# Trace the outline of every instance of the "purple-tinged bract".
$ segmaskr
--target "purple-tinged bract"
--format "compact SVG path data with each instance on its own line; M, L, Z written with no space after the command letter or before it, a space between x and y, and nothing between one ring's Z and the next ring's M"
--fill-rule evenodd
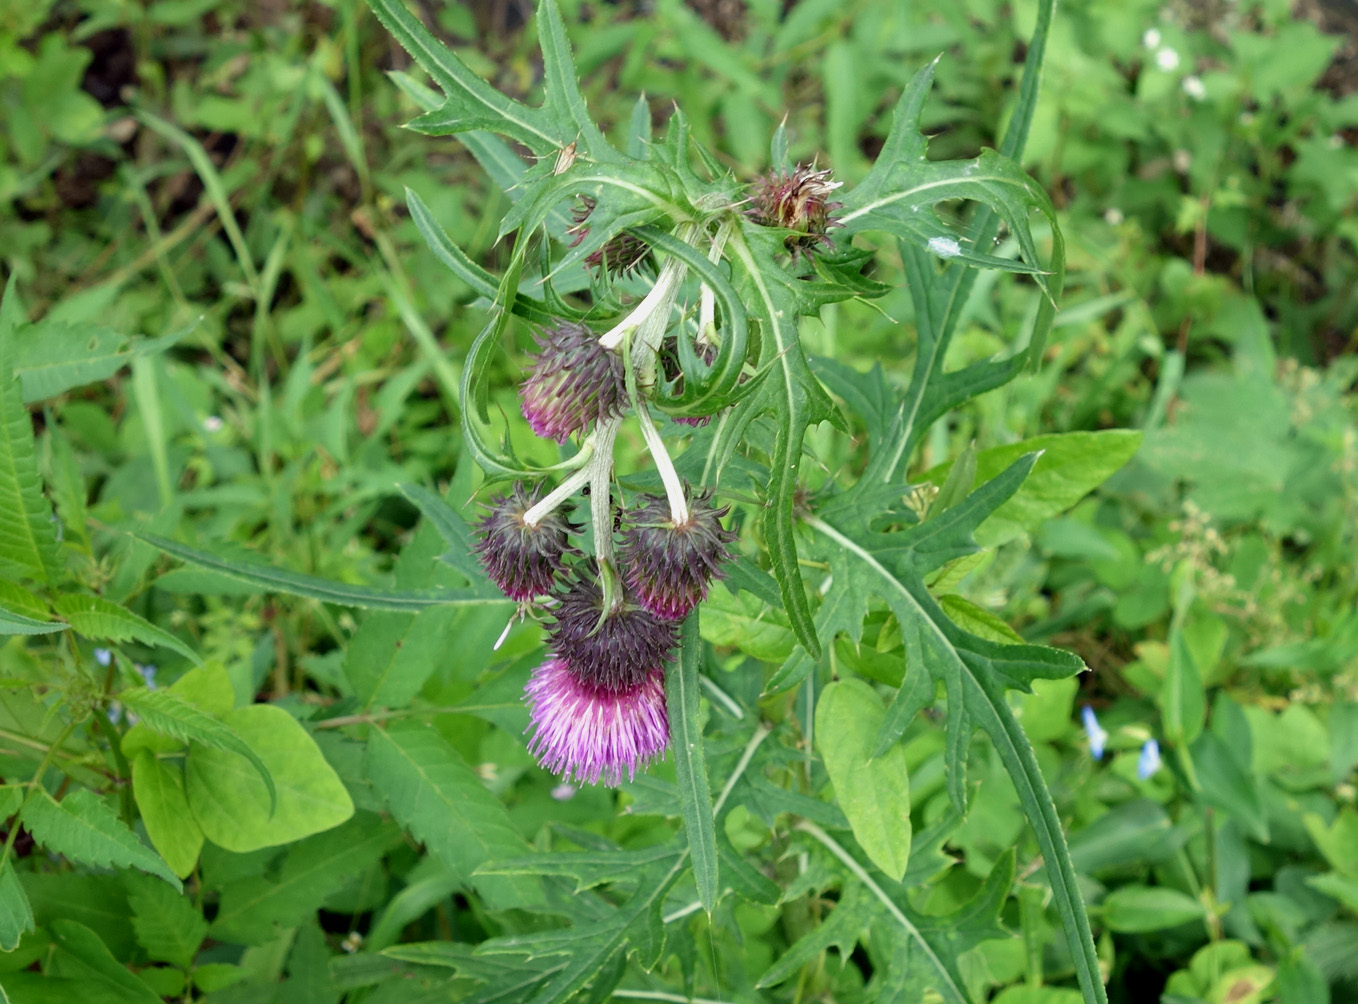
M532 527L523 519L536 500L521 484L516 484L510 495L498 495L490 504L488 513L478 525L479 538L475 550L488 575L510 599L522 602L553 592L557 573L562 570L565 556L576 551L569 543L569 535L580 529L557 512L550 513Z
M528 747L544 768L569 780L615 786L662 757L669 740L669 724L666 710L663 669L655 668L640 675L632 684L616 690L590 684L565 660L554 656L534 671L526 687L533 734Z
M602 591L591 581L577 577L559 597L559 605L553 612L556 621L549 628L552 652L570 665L580 679L592 687L616 693L638 686L651 672L662 669L678 643L675 624L659 620L646 610L624 602L604 615Z
M737 535L722 528L720 519L729 510L712 506L710 492L695 496L689 503L689 519L676 525L666 499L650 497L630 515L629 526L624 531L620 560L631 596L658 619L671 622L681 620L705 598L711 581L723 575L721 564L730 557L727 546Z
M841 203L828 201L829 197L841 184L830 180L831 172L799 165L790 175L782 170L772 171L756 181L751 194L751 207L746 214L753 220L762 225L796 231L785 238L785 247L795 255L802 254L808 256L820 246L833 249L833 243L827 231L842 224L831 214L843 207Z
M623 414L627 399L623 362L620 355L601 346L596 333L582 324L563 322L535 337L540 351L532 361L530 374L520 388L521 411L536 434L563 443L572 435L599 421Z

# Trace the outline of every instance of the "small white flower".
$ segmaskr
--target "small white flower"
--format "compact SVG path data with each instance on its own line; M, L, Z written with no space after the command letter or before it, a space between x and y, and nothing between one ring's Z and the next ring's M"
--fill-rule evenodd
M1167 47L1159 49L1156 53L1155 58L1157 66L1162 70L1166 72L1172 71L1178 67L1180 62L1179 54L1173 48Z
M110 665L112 658L112 654L110 650L103 648L95 648L93 651L93 656L98 665L105 668Z
M1332 149L1339 149L1344 147L1345 141L1342 135L1338 134L1332 134L1328 140L1328 146Z
M203 428L210 433L215 433L223 429L224 423L221 417L215 415L211 415L203 420Z
M1143 33L1142 40L1143 46L1148 49L1154 49L1159 46L1162 37L1159 30L1153 27L1148 29Z
M1182 174L1186 173L1190 170L1192 163L1192 156L1191 152L1185 149L1178 149L1174 151L1172 160L1174 168L1177 172Z
M1206 98L1207 94L1205 85L1201 78L1195 75L1188 75L1182 81L1181 86L1184 93L1193 100L1198 101L1202 101Z
M1240 113L1238 120L1240 125L1248 127L1254 123L1256 117L1254 113L1250 111L1244 111Z
M1112 226L1117 226L1121 224L1125 218L1123 213L1118 207L1109 207L1103 214L1105 221Z
M576 787L568 783L563 783L554 787L551 791L551 797L559 801L565 801L571 799L576 793Z

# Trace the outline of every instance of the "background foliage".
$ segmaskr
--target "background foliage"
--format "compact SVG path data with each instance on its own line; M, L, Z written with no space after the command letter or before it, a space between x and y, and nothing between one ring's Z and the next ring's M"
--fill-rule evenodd
M823 797L880 686L900 686L907 641L883 602L808 661L771 597L717 588L703 613L705 748L714 778L723 897L710 915L679 866L672 761L623 790L567 789L532 764L518 694L542 647L531 623L492 650L510 612L469 563L455 517L479 483L459 441L458 382L486 305L427 250L405 208L408 187L479 264L503 269L510 249L494 241L508 198L458 143L395 128L419 114L419 75L364 6L165 3L137 6L79 0L0 11L0 208L8 286L0 329L0 758L6 856L0 875L0 987L13 1003L72 1000L344 1001L525 999L525 970L546 981L590 944L620 1000L910 1000L908 928L948 935L961 994L1015 1004L1079 1001L1042 861L1006 772L985 740L972 746L965 821L949 805L943 721L917 715L893 753L909 769L910 854L904 875L855 881L891 859ZM1023 162L1055 200L1068 255L1065 297L1039 369L956 410L921 441L908 480L946 491L953 464L973 464L979 485L1037 446L1060 473L976 531L986 550L929 584L952 620L978 636L1071 648L1093 671L1011 698L1064 821L1112 1000L1337 1002L1358 999L1358 820L1351 774L1358 758L1358 477L1353 56L1340 13L1277 2L1218 6L1065 3L1048 42L1044 89ZM620 138L641 92L658 127L678 101L698 137L745 181L767 164L768 138L785 115L792 159L823 158L852 189L884 142L896 99L918 69L942 52L923 123L933 158L970 157L1001 141L1036 4L659 3L644 16L627 5L563 5L589 108ZM906 288L875 303L831 304L801 335L836 396L901 393L919 325ZM425 11L466 63L509 95L538 101L541 67L536 30L518 5ZM1031 287L982 272L949 350L950 369L988 359L1026 335L1039 302ZM855 464L856 447L822 426L807 441L825 479ZM514 416L522 355L493 361L491 404ZM840 581L839 549L810 532L804 557ZM547 459L516 420L510 430L520 454ZM904 265L883 254L882 277L899 284ZM540 902L573 918L573 942ZM167 560L213 553L219 568Z

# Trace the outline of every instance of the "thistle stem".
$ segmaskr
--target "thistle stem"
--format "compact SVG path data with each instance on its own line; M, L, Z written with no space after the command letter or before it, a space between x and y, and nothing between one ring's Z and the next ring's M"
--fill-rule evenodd
M671 512L671 519L676 526L685 526L689 521L689 513L686 496L682 483L644 402L638 397L633 402L644 439L665 488Z

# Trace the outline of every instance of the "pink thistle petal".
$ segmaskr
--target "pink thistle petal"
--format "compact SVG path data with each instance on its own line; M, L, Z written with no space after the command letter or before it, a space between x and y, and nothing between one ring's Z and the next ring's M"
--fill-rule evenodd
M544 768L568 780L617 786L625 773L630 782L638 771L661 759L670 737L665 700L663 671L657 668L645 675L637 685L612 692L582 682L564 659L553 657L534 671L524 691L530 708L532 737L528 747Z

